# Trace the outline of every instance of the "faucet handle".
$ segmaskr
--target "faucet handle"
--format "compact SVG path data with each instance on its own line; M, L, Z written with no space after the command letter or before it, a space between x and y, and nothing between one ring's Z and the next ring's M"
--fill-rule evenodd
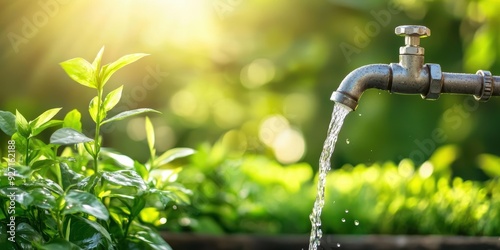
M430 29L424 26L414 25L403 25L395 28L395 34L401 36L405 36L405 47L400 47L400 54L417 55L424 55L424 49L418 45L420 45L420 38L425 38L431 35Z

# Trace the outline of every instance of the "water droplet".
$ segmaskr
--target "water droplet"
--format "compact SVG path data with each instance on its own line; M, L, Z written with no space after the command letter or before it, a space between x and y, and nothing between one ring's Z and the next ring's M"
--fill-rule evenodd
M337 247L340 247L342 245L339 243L337 243Z
M333 203L334 205L336 201L333 201Z
M348 139L346 139L346 143L349 144L350 144L350 140Z
M344 222L347 220L344 218L342 218L341 221Z
M358 226L359 225L359 221L357 220L354 221L355 226Z
M345 213L349 213L349 209L348 211L346 208Z
M172 208L175 210L177 209L177 206L175 205L174 204Z
M361 117L363 115L360 113L357 115Z

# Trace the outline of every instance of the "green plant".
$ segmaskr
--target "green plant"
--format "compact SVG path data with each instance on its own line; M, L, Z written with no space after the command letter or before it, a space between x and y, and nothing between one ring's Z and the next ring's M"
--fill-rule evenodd
M250 233L269 234L307 232L310 226L308 218L314 197L314 189L310 182L313 176L312 168L308 164L300 163L283 166L275 160L263 155L248 154L242 155L234 154L235 148L224 144L224 140L220 140L215 145L203 144L197 148L197 154L190 158L190 162L179 175L179 180L188 188L193 191L192 206L184 207L183 212L176 215L179 222L177 230L214 234L237 233Z
M173 182L171 176L180 170L177 160L195 153L189 148L174 148L157 157L154 145L154 129L150 120L146 117L145 124L150 157L148 162L140 163L114 150L103 147L100 131L103 125L147 112L158 112L147 108L125 111L108 118L108 114L121 99L123 85L104 96L104 86L112 75L121 68L145 56L145 54L133 54L124 56L112 63L101 66L103 47L92 64L81 58L75 58L61 63L62 67L69 76L78 83L96 90L97 94L89 103L89 113L95 123L95 133L92 139L82 133L81 113L77 110L68 111L63 120L53 119L61 109L50 109L29 122L17 109L15 114L5 111L0 111L0 129L11 138L8 143L8 155L0 170L0 221L0 244L2 249L170 249L168 245L153 228L162 217L166 217L168 213L167 205L188 203L190 191ZM47 129L55 126L60 127L51 135L49 144L44 142L36 137Z
M367 165L361 164L354 166L348 165L332 170L327 177L326 199L322 217L322 227L324 234L418 234L477 235L492 236L497 235L500 228L500 220L497 215L500 210L500 182L498 178L500 174L500 157L484 154L478 158L478 164L492 178L486 181L475 181L452 175L452 166L458 159L461 150L455 145L447 145L437 149L431 157L419 167L409 159L405 159L397 164L390 162ZM194 192L192 202L196 209L186 210L179 221L185 221L178 230L187 230L208 233L308 234L310 230L310 223L308 219L315 197L315 183L310 165L304 164L295 164L288 166L283 166L265 156L247 154L234 158L228 153L231 149L220 142L213 146L203 145L191 159L191 164L184 169L178 179Z

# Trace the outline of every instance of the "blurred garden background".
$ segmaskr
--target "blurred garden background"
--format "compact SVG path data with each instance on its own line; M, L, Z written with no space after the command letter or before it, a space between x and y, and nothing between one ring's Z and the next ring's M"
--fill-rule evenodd
M216 232L307 233L310 225L308 218L315 195L315 176L333 105L329 97L349 72L365 64L398 62L398 50L405 40L393 34L395 26L407 24L425 25L431 29L431 36L420 42L425 49L425 61L440 64L443 71L473 73L482 68L500 76L500 2L492 0L450 0L418 1L412 0L374 1L326 0L317 1L211 0L144 0L70 1L66 0L14 1L1 0L0 5L0 72L1 78L0 109L13 112L18 108L30 120L49 108L64 107L62 113L75 109L86 110L94 91L83 90L68 78L58 63L74 57L82 57L91 62L101 47L105 46L103 64L124 55L139 52L151 55L115 75L107 85L108 91L124 84L122 110L144 107L160 110L163 114L150 116L155 125L157 149L161 152L173 147L190 147L199 151L179 174L177 181L194 191L192 206L184 208L167 223L169 230ZM417 96L394 95L371 89L363 95L358 109L346 118L332 161L335 171L330 177L324 218L336 223L325 223L325 232L370 233L427 233L498 234L498 211L500 198L492 192L500 187L495 177L500 171L500 115L500 98L492 98L488 103L476 103L466 96L442 95L437 101L426 101ZM145 161L148 157L143 118L134 118L102 130L104 145ZM84 127L92 127L90 116L83 113ZM352 220L348 227L340 222L342 217ZM0 142L9 139L2 134ZM421 215L429 219L422 222Z

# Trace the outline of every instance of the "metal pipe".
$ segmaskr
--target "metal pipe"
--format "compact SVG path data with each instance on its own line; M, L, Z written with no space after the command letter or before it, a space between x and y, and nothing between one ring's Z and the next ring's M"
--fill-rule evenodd
M482 76L475 74L453 73L443 72L443 84L442 93L465 94L480 95L481 93L483 78Z
M391 69L389 65L381 64L373 64L358 68L347 75L341 83L336 91L331 95L331 100L345 105L353 110L357 109L358 101L364 91L370 88L375 88L383 90L390 90L390 82L392 78Z
M400 47L400 62L388 65L382 64L374 64L361 67L353 71L345 77L338 88L331 96L331 100L344 105L354 110L357 108L359 99L365 90L372 88L376 88L382 90L387 90L392 93L413 94L419 94L425 99L429 99L433 100L438 99L441 93L462 94L469 94L474 96L477 101L487 101L492 96L500 96L500 76L492 76L489 71L480 70L475 74L452 73L442 72L439 64L424 64L424 48L420 47L420 38L430 36L430 30L423 26L405 25L399 26L395 29L396 34L405 36L405 40L406 46Z

